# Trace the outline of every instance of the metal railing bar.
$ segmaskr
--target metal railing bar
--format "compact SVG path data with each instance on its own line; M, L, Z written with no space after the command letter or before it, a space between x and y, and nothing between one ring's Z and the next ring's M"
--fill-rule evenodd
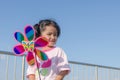
M7 55L6 66L6 80L8 80L8 73L9 61L9 55Z
M15 55L14 62L14 80L16 80L16 61L17 63L16 59L17 60Z
M24 76L25 70L25 56L23 56L22 61L22 80L24 80Z
M92 64L88 63L79 62L73 61L69 61L69 63L80 65L84 65L96 67L97 66L98 67L110 69L120 70L120 68L107 66L101 65Z
M107 66L101 65L92 64L88 63L79 62L73 61L69 61L69 63L77 64L80 65L78 64L82 65L80 64L84 65L91 66L97 67L96 66L100 67L105 68L115 69L120 70L120 68ZM2 54L13 55L14 57L14 53L13 52L1 51L0 50L0 54ZM24 54L23 56L25 56Z

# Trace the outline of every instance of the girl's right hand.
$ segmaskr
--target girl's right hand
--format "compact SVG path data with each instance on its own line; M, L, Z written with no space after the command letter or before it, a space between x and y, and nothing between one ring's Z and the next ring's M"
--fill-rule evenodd
M28 76L28 80L35 80L35 76L36 75L32 74Z

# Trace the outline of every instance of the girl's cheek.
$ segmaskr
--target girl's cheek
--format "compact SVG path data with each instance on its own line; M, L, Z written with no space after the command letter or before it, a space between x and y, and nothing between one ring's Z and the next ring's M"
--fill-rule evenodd
M48 39L50 38L46 35L42 35L42 36L47 38Z
M50 39L47 35L46 37L49 42L50 40Z

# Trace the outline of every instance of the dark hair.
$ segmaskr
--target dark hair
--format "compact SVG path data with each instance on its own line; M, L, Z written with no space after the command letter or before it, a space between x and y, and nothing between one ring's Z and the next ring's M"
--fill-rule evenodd
M60 28L58 24L53 20L49 19L44 19L46 20L39 20L41 21L37 24L36 24L33 26L35 30L35 35L37 39L40 35L41 37L41 32L45 30L45 27L51 25L56 28L57 32L57 37L61 36L60 35Z

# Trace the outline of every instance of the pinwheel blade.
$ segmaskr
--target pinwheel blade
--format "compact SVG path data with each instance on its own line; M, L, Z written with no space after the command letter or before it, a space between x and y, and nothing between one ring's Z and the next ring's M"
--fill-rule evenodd
M29 41L30 41L34 39L34 31L32 27L33 26L26 26L25 31L26 36Z
M23 34L19 32L15 32L14 35L15 39L19 42L22 43L22 40L23 42L25 38L24 38Z
M48 44L48 40L44 37L40 37L36 39L35 43L35 47L44 47Z
M43 60L43 61L48 59L47 55L43 52L37 49L34 49L35 54L37 55L39 59Z
M28 52L27 56L26 57L27 63L30 65L34 65L35 64L35 60L34 57L33 52Z
M43 64L42 63L42 68L46 68L51 66L51 60L49 58L46 62L45 60Z
M16 45L13 49L16 55L22 55L25 51L23 46L21 45Z

